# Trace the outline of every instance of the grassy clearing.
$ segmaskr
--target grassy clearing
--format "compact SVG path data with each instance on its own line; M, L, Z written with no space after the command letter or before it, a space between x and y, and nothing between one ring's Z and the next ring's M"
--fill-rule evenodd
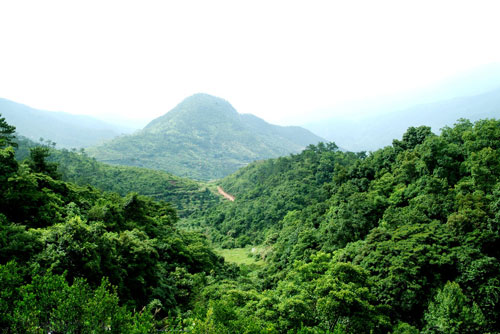
M219 255L223 256L226 262L235 263L239 265L243 264L246 265L264 265L264 260L258 260L252 256L252 249L254 248L256 255L260 253L259 247L246 247L246 248L222 249L216 250Z

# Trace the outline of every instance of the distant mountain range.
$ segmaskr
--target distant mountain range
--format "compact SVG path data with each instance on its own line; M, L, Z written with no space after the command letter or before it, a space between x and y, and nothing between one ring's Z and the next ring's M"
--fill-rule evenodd
M41 138L55 142L57 147L66 148L77 148L88 147L117 136L124 133L131 133L129 129L109 124L89 116L79 115L73 115L68 113L47 111L37 109L5 99L0 98L0 114L5 117L7 122L15 126L18 133L32 140L37 141Z
M152 121L142 129L130 136L131 130L104 122L91 117L39 110L4 99L0 99L0 112L10 124L16 126L18 133L36 141L41 137L56 142L59 148L86 148L90 154L99 160L118 165L129 165L167 171L177 175L202 180L208 180L225 176L252 161L276 157L299 152L308 145L323 141L333 141L344 150L355 151L373 151L390 144L394 138L400 138L409 126L428 125L437 134L443 126L452 126L460 117L473 121L484 118L500 118L500 64L491 64L458 75L436 84L415 91L350 103L343 106L320 111L323 119L298 127L283 127L270 124L252 114L240 114L225 100L205 94L196 94L186 99L166 114ZM311 114L311 120L320 118Z
M285 127L270 124L251 114L239 114L226 100L205 94L196 94L187 98L166 114L150 122L144 129L133 134L116 138L99 146L90 148L86 151L98 160L114 164L136 166L168 171L174 174L203 180L216 179L227 175L252 161L286 155L290 153L298 153L308 145L317 143L324 140L304 128L291 126Z
M466 118L473 121L482 118L500 118L500 64L490 64L458 75L428 87L399 95L380 97L364 101L357 101L343 106L321 111L323 119L302 125L329 140L334 141L338 146L351 151L372 151L390 144L394 138L400 138L409 126L427 125L432 127L433 132L438 133L443 126L451 126L460 118ZM335 114L343 116L326 116Z

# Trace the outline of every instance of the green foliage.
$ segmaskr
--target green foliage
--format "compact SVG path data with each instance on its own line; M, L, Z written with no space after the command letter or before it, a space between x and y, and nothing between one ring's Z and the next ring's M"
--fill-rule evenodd
M215 242L226 247L238 247L250 243L261 243L270 249L266 254L267 264L256 274L260 278L251 285L258 293L251 299L236 307L237 313L256 314L260 320L275 324L279 332L326 330L344 332L379 332L412 333L436 331L437 325L444 332L498 332L500 311L500 251L499 204L500 192L499 155L500 151L500 121L486 120L473 123L462 119L453 127L444 129L440 136L433 135L428 127L410 128L401 141L395 140L394 145L366 155L343 152L321 145L310 147L300 154L251 164L220 182L224 189L236 197L236 202L223 202L209 210L203 223ZM351 266L356 274L344 278L332 269L339 265ZM237 282L241 292L250 289L243 280ZM460 289L447 287L447 281L460 283ZM451 327L443 327L447 321Z
M416 327L412 326L407 323L401 322L399 322L395 327L393 333L394 334L419 334L420 332Z
M17 146L17 143L13 140L15 140L15 127L7 123L4 117L0 114L0 148L3 148L7 146Z
M18 287L19 298L12 304L15 304L3 314L9 317L8 321L9 327L2 327L13 333L45 333L50 332L63 333L156 333L156 321L149 306L138 313L134 313L119 305L119 297L105 278L96 288L92 288L84 279L76 279L70 285L63 275L56 275L50 272L42 274L35 274L30 283ZM0 271L5 268L0 267Z
M325 278L317 282L315 292L318 296L316 304L317 313L322 323L329 331L334 331L338 324L343 324L346 330L359 333L368 331L375 326L371 319L376 308L372 304L375 299L370 293L369 284L367 283L368 273L361 268L348 263L335 263Z
M118 298L116 294L110 293L108 284L105 280L95 291L91 291L88 285L82 280L75 280L72 285L68 284L64 276L48 273L44 275L35 275L31 283L21 287L20 292L20 299L16 304L13 312L15 330L19 332L31 333L48 332L52 331L68 333L88 333L94 331L98 333L112 332L110 333L119 333L127 321L127 312L118 306Z
M478 333L486 331L485 325L486 323L484 316L477 304L473 303L470 306L458 283L452 282L447 282L443 288L438 292L433 301L429 304L429 308L425 316L426 323L425 330L426 333L447 333L451 334L460 333Z
M19 289L23 282L23 276L20 268L13 260L4 265L0 264L0 330L8 329L14 322L14 318L12 313L15 303L19 300L20 296Z
M423 143L429 136L433 136L433 134L430 127L425 126L421 126L417 128L411 127L405 132L401 141L397 140L393 140L393 145L396 149L400 151L412 149L418 145Z
M495 333L500 332L500 175L498 159L500 152L500 121L488 120L473 123L462 120L452 128L445 128L440 136L433 135L426 127L412 128L394 145L369 154L342 152L333 144L310 146L300 154L253 163L218 183L237 200L213 203L204 211L195 211L180 224L173 208L166 203L131 192L123 196L54 179L46 168L36 169L31 160L16 163L12 147L0 150L1 187L0 200L0 307L2 328L19 328L18 332L33 332L50 329L81 333L91 323L94 331L121 326L121 332L146 333L159 329L188 331L194 333ZM221 258L214 253L206 237L192 230L203 230L217 246L228 248L255 244L262 265L223 265ZM80 152L54 152L69 160L74 159L101 168ZM242 259L241 249L223 249L223 253ZM98 314L89 314L88 309L99 310Z
M89 184L102 190L115 192L123 196L130 192L134 192L151 197L155 199L171 203L177 210L180 217L192 216L201 212L217 203L219 199L209 185L188 179L175 176L166 172L150 170L142 168L123 166L114 166L98 162L85 154L66 150L54 151L50 160L58 163L60 172L64 180L76 183L83 186Z
M350 159L354 159L354 154L342 154L333 143L325 145L311 146L298 155L263 161L254 163L221 181L223 188L237 198L235 202L224 201L216 207L209 210L204 218L203 225L212 228L212 239L226 248L243 247L248 244L257 244L265 241L266 236L271 237L273 233L281 228L281 221L288 212L305 207L314 207L316 203L325 201L329 194L328 189L322 186L326 180L331 180L332 174L335 164L343 164Z
M180 231L174 226L178 218L174 209L167 203L133 193L123 197L113 193L104 193L90 186L82 187L53 178L57 167L46 160L49 150L44 146L32 150L31 158L21 163L16 162L12 148L0 149L0 170L3 170L0 197L0 291L2 296L0 304L0 332L9 330L15 333L35 333L51 331L69 333L98 333L102 332L133 333L155 332L160 324L151 316L155 311L150 307L133 314L132 309L140 310L155 300L158 316L186 311L208 275L213 275L222 268L222 259L214 253L203 236L197 233Z
M166 172L150 170L142 168L123 166L114 166L99 162L92 158L88 157L85 151L67 150L68 149L57 150L44 143L38 144L22 137L19 141L19 146L16 150L16 158L20 161L29 158L34 161L33 157L30 158L30 152L44 153L44 165L48 165L53 172L52 176L60 177L67 182L72 182L82 186L90 185L105 191L115 192L123 196L131 192L136 192L142 195L149 196L157 200L169 202L177 209L178 215L182 218L199 214L211 206L215 205L219 199L210 185L188 179L175 176ZM57 163L57 172L52 168Z
M60 175L56 172L58 167L57 164L48 162L47 159L50 155L50 151L48 147L38 146L30 149L30 158L28 162L28 165L34 173L43 173L48 175L54 179L58 179Z

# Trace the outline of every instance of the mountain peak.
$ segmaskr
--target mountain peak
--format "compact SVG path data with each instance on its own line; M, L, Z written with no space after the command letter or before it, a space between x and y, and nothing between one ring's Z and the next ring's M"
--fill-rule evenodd
M209 124L235 120L239 114L227 100L204 93L198 93L186 98L175 107L164 115L150 122L144 129L146 131L161 131L168 127L174 126L207 127Z
M185 106L194 107L201 107L199 106L208 107L218 107L222 106L231 108L235 111L234 109L228 101L222 98L211 95L204 93L196 93L186 98L177 105L173 110L178 109L176 108Z

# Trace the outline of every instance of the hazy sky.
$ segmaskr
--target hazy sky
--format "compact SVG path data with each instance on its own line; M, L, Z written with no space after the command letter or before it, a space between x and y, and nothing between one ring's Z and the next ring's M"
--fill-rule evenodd
M500 61L500 44L497 39L500 32L500 1L421 1L371 1L271 1L184 1L106 1L46 1L0 1L0 96L38 108L99 116L152 119L165 113L184 98L197 92L204 92L225 98L240 112L255 114L273 123L286 124L297 122L312 112L346 101L416 88L477 65Z

